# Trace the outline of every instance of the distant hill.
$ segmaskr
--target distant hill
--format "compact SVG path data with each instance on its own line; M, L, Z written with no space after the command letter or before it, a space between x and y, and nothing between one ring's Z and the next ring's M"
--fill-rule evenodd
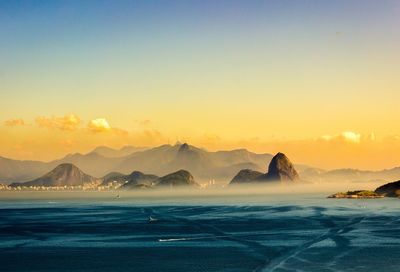
M399 181L388 183L379 187L375 190L376 193L389 197L400 197L400 179Z
M184 170L179 170L179 171L172 173L157 179L157 180L154 181L156 187L167 187L165 186L172 187L195 186L199 185L195 182L194 178L188 171Z
M122 185L120 189L130 190L143 189L148 189L158 187L174 187L195 186L199 186L195 181L193 176L188 171L184 170L180 170L161 177L154 175L149 174L145 174L139 171L135 171L128 175L116 175L112 174L108 175L104 180L102 185L106 185L110 183L114 183L116 182Z
M387 169L376 171L353 169L349 168L345 169L324 170L322 169L309 167L300 172L302 179L311 181L328 182L373 182L378 183L387 182L398 179L400 176L400 167L396 167L391 169Z
M121 176L127 176L119 172L111 172L102 177L103 183L109 182Z
M151 186L153 181L154 181L159 178L158 176L147 174L145 174L139 171L133 171L131 174L127 175L117 175L104 179L103 184L105 185L108 183L112 182L116 182L122 185L121 189L129 189L135 187L139 185L144 185Z
M125 157L119 164L115 166L114 171L117 171L125 173L129 173L133 169L143 172L148 173L153 173L159 175L168 173L168 170L164 170L166 164L170 163L175 157L180 146L162 145L148 150L137 152Z
M79 168L72 164L65 163L59 165L51 171L41 177L28 182L20 183L14 183L9 186L47 186L45 187L54 186L74 186L83 185L87 183L92 183L99 182L100 180L84 173Z
M272 159L268 167L268 171L266 174L248 169L243 169L234 177L230 183L231 185L239 184L260 183L277 181L278 182L295 182L300 180L299 175L290 161L285 154L281 153L277 153Z
M267 154L256 154L243 149L239 150L211 152L190 145L186 144L169 145L165 145L140 152L136 152L126 158L119 164L115 166L114 170L121 172L128 172L133 168L143 172L152 173L159 175L164 175L181 169L185 169L192 173L196 178L220 178L225 179L230 177L245 165L256 170L262 169L266 168L265 162L271 159L273 155Z
M264 175L264 173L247 169L241 169L238 174L234 177L230 183L231 184L244 184L253 183L257 181L258 179Z

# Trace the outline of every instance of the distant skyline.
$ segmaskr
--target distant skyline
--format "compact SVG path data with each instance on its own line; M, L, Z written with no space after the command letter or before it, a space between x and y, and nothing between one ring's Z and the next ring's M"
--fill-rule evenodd
M0 39L0 156L20 159L51 160L72 152L87 152L100 145L118 148L126 145L153 146L180 141L213 150L243 148L256 152L284 152L296 162L326 168L351 167L365 169L378 169L400 166L400 151L399 104L400 98L400 1L390 1L277 1L0 1L0 36L5 38Z

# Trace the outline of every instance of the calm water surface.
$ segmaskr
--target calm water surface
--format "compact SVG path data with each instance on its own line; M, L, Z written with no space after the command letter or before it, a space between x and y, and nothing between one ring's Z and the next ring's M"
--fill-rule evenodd
M325 195L309 194L308 195L191 197L146 198L122 196L118 199L110 197L84 199L78 198L42 198L29 200L0 197L0 271L231 271L400 271L400 199L352 200L325 199Z

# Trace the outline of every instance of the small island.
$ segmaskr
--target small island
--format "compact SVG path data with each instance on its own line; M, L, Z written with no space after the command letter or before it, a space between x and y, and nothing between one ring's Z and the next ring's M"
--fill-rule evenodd
M377 193L373 191L363 190L359 190L355 191L349 191L345 193L343 192L341 192L328 196L328 198L339 198L358 199L364 199L379 198L383 198L384 196Z

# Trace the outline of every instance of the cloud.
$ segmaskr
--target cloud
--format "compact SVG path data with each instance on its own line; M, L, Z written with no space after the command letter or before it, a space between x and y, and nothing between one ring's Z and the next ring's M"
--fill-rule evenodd
M35 121L38 126L43 128L56 129L67 131L76 131L83 128L79 125L81 124L81 120L77 115L72 114L61 117L54 117L56 116L49 117L41 116L36 118ZM111 132L119 136L125 136L130 135L128 131L118 128L113 128L109 125L108 121L104 118L97 118L89 121L85 130L94 133L107 132ZM9 125L13 125L10 119L7 123ZM13 121L16 123L18 121Z
M13 127L16 126L21 126L25 125L25 123L23 119L11 119L4 121L4 125L7 126Z
M320 137L320 139L325 141L332 142L342 142L359 144L361 142L362 136L361 134L354 132L350 131L346 131L339 134L333 135L324 135Z
M90 131L95 133L111 131L112 130L111 127L108 122L105 118L98 118L90 121L89 122L87 126L87 127Z
M58 129L66 131L71 131L76 130L79 126L81 122L80 118L74 114L70 114L62 117L47 117L41 116L36 118L35 121L39 127L43 127L51 129Z

